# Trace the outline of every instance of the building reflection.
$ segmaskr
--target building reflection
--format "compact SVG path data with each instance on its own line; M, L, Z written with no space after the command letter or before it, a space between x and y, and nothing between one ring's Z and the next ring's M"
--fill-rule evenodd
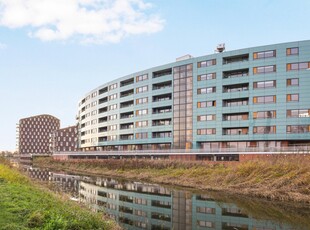
M258 220L249 215L241 208L232 203L220 203L207 194L195 194L191 192L166 188L155 184L151 184L136 182L130 182L104 178L96 178L58 173L37 169L30 167L26 167L25 170L30 177L43 181L48 181L55 185L62 191L69 193L94 211L104 213L115 219L124 229L144 229L155 230L159 229L164 230L172 229L177 230L204 229L243 230L272 230L295 229L294 227L271 220Z

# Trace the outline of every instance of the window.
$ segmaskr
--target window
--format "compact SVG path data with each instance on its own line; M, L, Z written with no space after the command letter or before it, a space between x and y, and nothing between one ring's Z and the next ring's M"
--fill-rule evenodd
M223 107L228 107L239 106L248 105L249 99L250 98L238 98L236 99L229 99L223 100Z
M248 133L248 127L241 127L237 128L223 128L223 135L247 135Z
M274 110L272 111L261 111L253 112L253 119L261 119L276 118L276 111Z
M287 133L309 133L310 131L310 125L288 125L287 128Z
M148 125L148 121L137 121L136 123L136 127L147 127Z
M112 100L117 99L117 93L110 95L109 96L109 100Z
M143 81L148 79L148 74L142 74L144 75L136 76L136 82Z
M110 135L112 136L108 136L107 140L108 138L108 141L116 141L117 139L117 135Z
M148 103L148 99L149 98L146 97L142 98L136 99L136 104L138 105L139 104L143 104Z
M117 88L117 83L115 83L109 86L109 90L112 90Z
M197 129L197 135L209 135L216 134L216 129L214 128L207 128L205 129Z
M299 79L298 78L294 78L292 79L287 79L287 86L298 86L299 84Z
M210 73L206 74L198 75L197 80L200 81L209 80L216 79L216 73Z
M276 65L270 65L272 66L267 66L253 67L253 74L264 74L269 73L276 72Z
M144 86L136 88L136 93L138 93L147 92L148 90L148 86Z
M287 56L294 55L298 55L299 53L299 48L298 47L295 47L291 48L287 48L286 50L286 54Z
M212 114L208 115L203 115L197 116L197 121L211 121L216 120L216 115L215 114Z
M287 94L287 102L292 101L299 101L299 94Z
M274 50L270 50L270 51L254 52L253 55L253 59L263 59L267 58L276 57L276 51Z
M290 118L298 117L300 118L305 117L309 117L310 115L310 109L296 109L292 110L287 110L287 117Z
M230 114L223 114L223 121L235 121L244 120L248 120L248 113L232 113Z
M108 109L109 107L109 111L112 110L118 109L117 108L117 104L112 104L114 105L109 105Z
M254 126L253 129L253 134L275 134L276 132L276 126Z
M148 133L147 132L143 132L141 133L136 133L136 139L147 139L148 137Z
M215 208L203 207L197 207L197 212L200 213L215 214Z
M272 103L276 103L276 96L274 95L270 96L261 96L253 97L253 104L263 104Z
M152 134L152 138L170 138L172 136L170 131L165 131L167 132L153 132Z
M274 88L276 87L276 80L271 80L273 81L265 81L257 82L253 82L253 88L256 89Z
M197 89L197 94L204 94L215 93L216 91L216 87L210 87L206 88L203 88Z
M115 115L110 115L108 116L108 120L116 120L117 118L117 114L113 114Z
M299 70L304 70L310 68L310 62L300 62L298 63L288 63L286 69L288 70L286 71Z
M212 60L202 61L197 63L197 66L198 68L211 66L214 65L216 65L216 59L210 59Z
M203 102L198 102L197 104L197 108L202 108L211 107L215 107L216 105L216 101L205 101Z
M148 114L148 109L144 109L140 110L136 110L136 116L140 116Z
M108 131L112 131L117 130L117 125L112 125L108 126Z

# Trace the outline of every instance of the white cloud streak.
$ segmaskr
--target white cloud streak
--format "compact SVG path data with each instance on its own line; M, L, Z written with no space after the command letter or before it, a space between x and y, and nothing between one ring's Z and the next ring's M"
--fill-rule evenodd
M149 34L158 32L162 30L164 26L164 20L158 15L151 12L153 5L142 0L0 0L0 26L11 28L25 28L30 29L29 36L37 38L44 41L77 39L82 43L104 43L109 42L116 43L122 40L126 36L142 34Z

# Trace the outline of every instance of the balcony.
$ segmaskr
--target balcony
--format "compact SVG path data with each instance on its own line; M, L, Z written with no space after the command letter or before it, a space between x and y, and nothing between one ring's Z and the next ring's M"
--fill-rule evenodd
M249 101L249 98L239 98L237 99L231 99L223 100L223 107L230 107L239 106L248 105Z
M120 87L123 87L129 85L134 84L134 78L131 78L120 82Z
M123 124L120 124L120 130L131 129L135 128L134 127L134 124L132 123L127 123Z
M103 94L104 93L108 92L108 87L105 87L99 90L99 95Z
M238 77L249 76L249 69L237 69L239 70L223 71L223 79L234 78Z
M166 106L162 107L154 108L152 110L152 114L157 114L168 113L172 112L172 106Z
M153 102L157 102L170 100L172 99L172 95L171 93L169 94L165 94L153 96L152 99Z
M120 103L120 108L126 108L134 105L134 101L132 100L130 101L128 101Z
M153 72L153 78L156 78L168 75L171 75L172 73L172 69L170 68L168 69L167 69L159 71Z
M240 62L244 62L249 60L249 54L244 54L242 55L233 56L227 57L223 57L223 65L228 64L236 63Z
M129 89L131 90L127 90L120 93L120 96L121 98L129 96L134 94L134 89Z
M172 87L172 81L166 81L168 82L164 82L153 84L152 90L158 90Z
M131 112L121 113L120 115L120 119L123 119L130 118L134 117L134 113L132 110Z
M249 83L243 83L245 84L241 84L227 85L223 86L223 93L231 92L235 92L248 91L249 89Z

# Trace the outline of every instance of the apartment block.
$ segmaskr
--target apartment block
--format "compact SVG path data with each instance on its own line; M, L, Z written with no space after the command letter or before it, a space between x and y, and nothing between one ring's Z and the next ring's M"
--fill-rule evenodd
M43 114L44 115L39 115L26 118L20 119L18 126L18 144L19 154L46 154L50 153L50 146L49 142L50 138L50 134L54 131L60 128L60 120L54 116Z
M90 91L79 101L78 118L78 146L83 150L118 150L199 149L208 150L228 148L260 148L267 147L271 148L306 145L310 145L310 41L299 41L286 43L262 46L229 51L218 50L219 52L195 58L189 55L182 57L175 62L155 67L127 75L104 84Z

